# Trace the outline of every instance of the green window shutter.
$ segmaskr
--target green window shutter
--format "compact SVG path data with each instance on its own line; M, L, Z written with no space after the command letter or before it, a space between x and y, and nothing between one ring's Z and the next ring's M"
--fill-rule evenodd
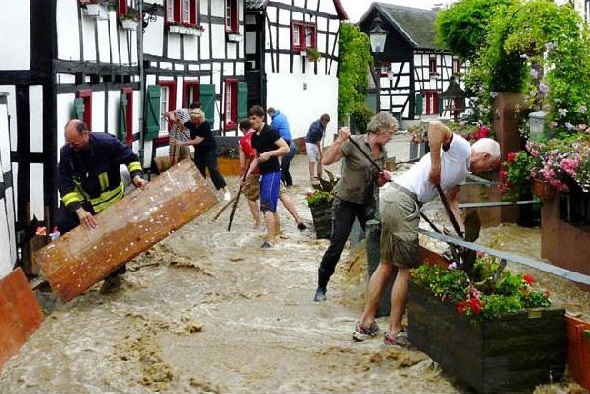
M248 84L245 82L238 82L238 88L237 121L239 122L248 116L248 110L247 106L248 96Z
M214 124L215 114L215 106L216 98L215 89L215 85L211 84L209 85L205 84L201 84L199 87L201 108L204 112L207 120L210 124Z
M440 94L437 94L438 108L439 117L440 115L441 117L444 112L444 103L443 99Z
M84 119L84 114L85 110L84 99L82 98L76 98L74 99L73 112L73 118L78 119L83 121Z
M419 93L415 95L415 115L422 115L423 113L423 99L422 94Z
M145 110L146 124L146 129L145 140L152 140L158 137L160 129L160 102L161 90L160 86L156 85L150 85L147 90L146 111Z
M122 143L126 143L127 131L127 115L126 111L127 107L127 94L120 94L120 114L118 134L119 139Z

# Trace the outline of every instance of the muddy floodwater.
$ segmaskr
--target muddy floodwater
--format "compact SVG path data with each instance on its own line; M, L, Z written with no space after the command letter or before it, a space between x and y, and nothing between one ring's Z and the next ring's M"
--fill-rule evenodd
M201 393L288 393L292 392L369 393L471 393L469 389L445 373L421 351L385 348L380 339L357 343L351 342L351 334L364 302L366 259L362 251L347 249L328 290L328 301L319 304L313 302L318 264L328 244L328 240L317 240L311 226L311 215L303 200L309 188L306 157L298 154L293 163L295 186L288 191L311 229L299 231L287 212L281 206L282 232L279 243L271 251L258 248L264 239L264 229L254 227L245 201L240 202L231 231L227 231L229 209L216 221L211 220L224 203L218 205L129 263L123 289L113 295L100 295L96 286L67 304L54 310L16 356L5 364L0 382L0 393ZM540 237L538 229L521 229L511 225L483 230L480 242L494 244L498 248L538 257ZM554 291L554 298L578 313L589 315L590 298L570 283L538 272L539 281ZM582 393L577 386L566 382L560 386L545 386L537 389L538 393ZM379 318L380 327L386 328L386 318ZM238 178L228 178L234 189Z

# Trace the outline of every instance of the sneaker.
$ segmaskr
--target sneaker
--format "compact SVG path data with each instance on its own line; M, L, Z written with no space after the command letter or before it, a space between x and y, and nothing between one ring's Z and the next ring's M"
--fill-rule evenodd
M272 248L272 246L269 242L265 241L260 247L262 249L268 249Z
M231 195L229 191L225 192L224 191L224 195L223 200L226 201L230 201L231 199Z
M302 231L307 229L307 226L302 222L301 222L297 224L297 228Z
M102 294L109 294L113 293L117 291L121 288L122 283L122 279L120 275L111 275L106 278L103 283L99 291Z
M318 287L314 296L313 301L316 302L322 302L326 300L326 292L327 292L326 288L324 288Z
M380 329L376 322L373 322L369 328L363 326L359 320L356 325L353 334L353 341L360 342L364 341L364 340L372 338L376 336L380 333Z
M403 330L396 334L392 337L387 333L385 333L384 338L384 344L389 347L395 346L404 347L409 347L409 343L408 338L407 331Z

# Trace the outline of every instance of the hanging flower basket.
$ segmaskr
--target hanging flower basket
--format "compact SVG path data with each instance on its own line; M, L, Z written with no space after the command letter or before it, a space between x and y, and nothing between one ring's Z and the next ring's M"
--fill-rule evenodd
M534 195L540 199L542 203L546 204L551 202L555 198L557 191L549 182L542 180L537 179L533 179L532 186L532 190Z

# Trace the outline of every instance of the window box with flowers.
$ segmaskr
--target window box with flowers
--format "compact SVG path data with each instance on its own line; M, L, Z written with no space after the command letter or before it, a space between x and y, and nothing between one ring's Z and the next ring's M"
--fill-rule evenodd
M188 23L178 23L168 23L170 33L184 34L187 35L200 36L203 31L205 30L203 26L192 25Z
M492 257L479 255L471 278L452 264L447 267L424 265L412 271L408 299L408 333L411 344L425 352L445 370L477 390L483 393L532 391L537 385L560 379L564 373L566 353L565 309L552 307L549 292L538 288L533 277L527 274L516 274L500 269L500 264Z
M136 31L138 26L139 21L139 17L137 11L130 9L128 9L127 13L119 17L122 29L132 31Z
M103 6L101 0L80 0L80 3L85 11L86 15L93 18L99 18L102 16L107 14L106 10Z
M316 49L314 48L310 48L306 50L306 57L309 62L316 62L320 60L322 56L320 52Z

